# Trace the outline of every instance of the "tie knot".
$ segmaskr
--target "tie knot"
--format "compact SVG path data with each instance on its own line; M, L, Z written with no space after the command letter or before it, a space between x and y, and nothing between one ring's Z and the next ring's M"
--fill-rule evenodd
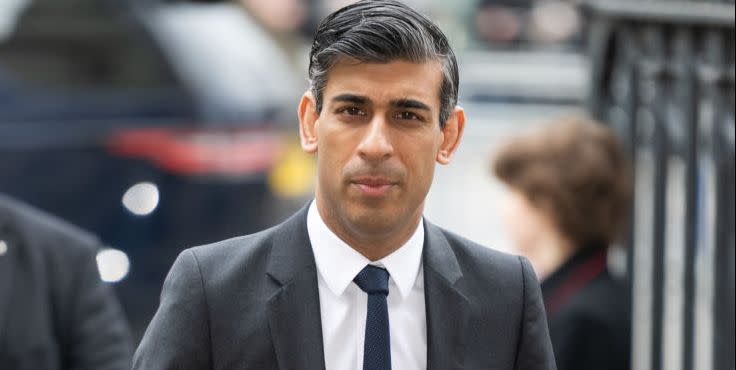
M371 265L367 265L353 280L363 291L369 294L380 293L388 296L388 284L389 274L386 269Z

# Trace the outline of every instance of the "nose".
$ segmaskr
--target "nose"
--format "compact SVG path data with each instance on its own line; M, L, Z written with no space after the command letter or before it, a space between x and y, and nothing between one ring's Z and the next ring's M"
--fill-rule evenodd
M391 157L394 150L390 138L390 128L384 118L378 115L367 125L366 129L357 149L361 158L370 162L381 162Z

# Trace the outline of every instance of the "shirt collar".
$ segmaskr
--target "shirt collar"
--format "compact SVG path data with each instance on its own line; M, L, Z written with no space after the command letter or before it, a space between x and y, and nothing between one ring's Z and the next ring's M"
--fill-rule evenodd
M307 218L307 228L318 271L329 288L337 296L341 296L354 278L366 265L371 264L384 267L388 270L391 279L396 285L402 298L406 298L411 291L416 281L421 265L421 258L424 241L424 227L421 221L413 234L407 242L391 254L377 261L372 262L347 244L329 229L319 213L314 200L309 207Z

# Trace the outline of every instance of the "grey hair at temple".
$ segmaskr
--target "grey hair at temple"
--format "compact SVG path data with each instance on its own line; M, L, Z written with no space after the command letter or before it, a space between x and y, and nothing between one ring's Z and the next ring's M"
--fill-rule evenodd
M405 60L418 63L435 60L439 62L442 68L443 79L439 93L440 103L439 121L442 128L457 104L459 82L457 61L446 37L440 29L426 17L398 1L388 0L363 0L340 9L326 17L318 26L311 49L310 56L309 74L311 89L316 101L317 113L321 112L323 103L323 93L331 67L342 57L349 57L366 63L386 63L396 60Z

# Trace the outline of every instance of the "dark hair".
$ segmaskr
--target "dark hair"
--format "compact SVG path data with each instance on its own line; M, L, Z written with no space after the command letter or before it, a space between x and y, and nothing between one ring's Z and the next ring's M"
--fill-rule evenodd
M313 41L310 54L309 76L312 90L316 100L316 110L321 113L323 101L322 93L327 83L327 75L340 56L346 56L363 62L376 63L385 63L400 59L412 62L439 61L442 67L443 78L440 93L440 126L443 127L457 103L459 81L457 61L446 37L438 27L424 16L400 2L391 0L363 0L342 8L329 15L320 22Z
M594 245L607 246L616 241L627 225L628 215L633 191L631 165L623 147L613 132L606 126L583 117L571 117L554 121L537 131L518 137L507 142L497 154L492 169L498 178L512 188L520 192L536 207L551 215L559 231L573 242L577 248Z

